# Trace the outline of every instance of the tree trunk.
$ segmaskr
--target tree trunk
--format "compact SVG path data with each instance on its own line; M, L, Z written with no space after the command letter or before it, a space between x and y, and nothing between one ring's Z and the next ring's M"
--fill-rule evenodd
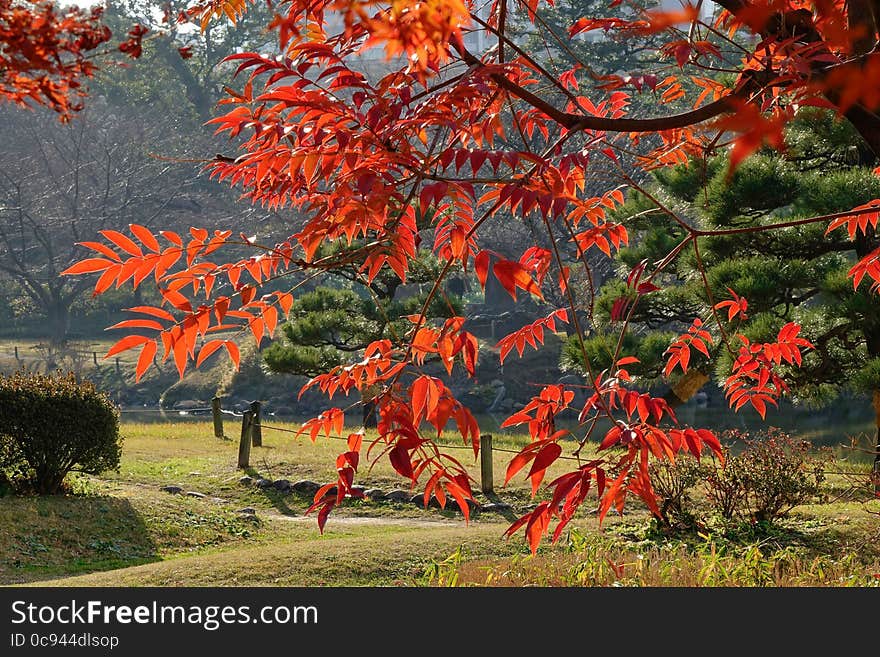
M374 385L364 388L361 393L362 407L362 425L365 429L370 428L376 428L378 424L376 416L376 396L379 392L379 387Z
M875 494L880 495L880 390L875 389L873 392L873 407L875 411L875 426L876 430L875 441L875 454L872 471L872 479L874 486Z
M663 398L666 401L670 408L674 409L690 400L709 380L709 376L703 372L695 369L692 369L682 376L676 384L667 391Z
M362 408L363 410L363 415L362 422L364 428L373 428L377 427L376 408L376 404L374 400L364 400Z
M203 81L196 78L188 64L180 55L174 42L169 39L159 42L157 50L176 74L183 85L187 97L202 120L207 121L213 118L212 112L215 102Z
M64 344L67 340L70 323L69 310L69 306L65 303L54 299L52 303L46 310L47 314L47 328L50 341L53 346L59 346Z

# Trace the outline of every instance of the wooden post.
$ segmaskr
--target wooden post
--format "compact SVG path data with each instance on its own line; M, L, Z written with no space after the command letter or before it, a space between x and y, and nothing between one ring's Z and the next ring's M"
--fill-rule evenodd
M20 361L19 360L18 346L16 344L14 347L14 356L16 361Z
M262 447L261 420L261 401L253 401L250 406L253 417L252 418L253 423L252 430L252 446L257 447Z
M482 434L480 437L481 478L481 489L484 494L494 494L493 471L492 438L492 434Z
M221 401L219 397L214 397L212 400L212 409L214 432L215 438L224 438L223 421L222 416Z
M244 412L243 416L238 458L238 468L249 468L249 459L251 444L252 418L253 412L249 410Z
M875 455L872 468L872 479L874 486L875 496L880 497L880 390L873 391L873 407L875 411L875 425L876 429L875 444Z
M97 352L94 351L92 352L93 358L93 364L98 367Z
M120 359L118 357L115 359L115 363L116 369L117 374L121 372Z

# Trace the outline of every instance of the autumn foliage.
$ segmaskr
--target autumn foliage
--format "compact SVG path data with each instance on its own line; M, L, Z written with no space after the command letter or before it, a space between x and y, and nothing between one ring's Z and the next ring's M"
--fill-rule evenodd
M14 0L0 0L0 98L22 105L32 104L49 106L66 118L79 107L79 98L84 95L83 79L92 76L97 67L90 57L92 51L111 38L110 30L101 23L102 9L98 7L85 11L75 7L60 7L51 2L18 2Z
M880 151L880 56L873 51L879 33L868 3L836 0L717 0L718 11L711 18L691 4L667 13L633 8L632 19L585 16L571 26L569 39L593 30L633 39L661 38L656 69L623 75L580 67L558 72L508 37L511 17L539 22L539 0L495 0L485 20L460 0L357 2L291 0L277 4L273 24L283 57L238 52L227 57L240 80L211 124L238 145L239 153L210 160L206 169L217 181L239 187L249 200L276 209L293 208L309 218L302 229L277 245L258 244L245 235L192 229L188 236L131 225L129 234L104 230L100 241L83 242L90 255L64 272L69 275L97 274L96 293L149 280L162 291L162 305L131 308L132 318L114 327L133 331L109 351L140 350L137 377L147 371L155 355L174 361L180 373L222 348L238 363L234 332L248 332L257 340L272 333L298 291L261 293L261 287L291 269L321 273L355 257L368 281L387 266L404 281L419 247L428 243L445 266L430 295L454 267L473 273L483 287L492 275L514 299L526 294L543 301L550 285L566 303L497 343L503 359L541 345L545 333L566 322L583 337L593 302L588 254L611 254L629 241L625 223L610 214L623 203L625 188L638 189L639 171L671 165L729 148L731 167L762 146L782 147L784 127L802 105L832 108L853 124L876 154ZM503 424L527 428L532 441L511 460L506 479L524 475L538 496L551 465L567 463L570 469L546 484L546 498L509 528L508 535L522 528L533 551L547 533L555 540L589 496L596 495L599 519L634 495L658 514L648 466L653 459L673 461L680 452L722 458L721 446L712 431L680 425L666 401L639 390L618 345L611 368L595 372L587 359L589 393L585 405L573 409L574 391L548 384ZM318 491L314 504L321 527L333 508L358 492L352 485L363 459L387 458L398 473L444 504L452 500L467 517L472 493L469 469L440 446L449 433L478 452L480 427L442 381L422 371L428 355L474 375L478 343L460 316L434 326L416 314L403 346L384 339L369 346L358 361L315 377L306 387L319 389L338 404L302 426L311 439L344 433L345 407L336 401L353 391L378 390L379 434L372 441L353 433L337 462L338 479ZM753 406L762 416L785 392L784 369L798 366L810 343L797 324L786 324L774 342L754 344L736 331L737 319L749 306L734 290L712 290L704 279L711 305L668 349L665 375L684 372L719 348L736 357L724 390L732 407ZM657 290L663 269L686 251L700 263L700 240L729 230L699 231L656 198L652 200L686 235L663 260L636 266L611 317L622 336L640 299ZM542 228L546 239L511 259L480 244L482 224L527 219ZM879 200L841 216L809 219L873 238ZM358 55L367 47L384 48L390 71L374 82L358 69ZM876 246L849 272L856 287L866 279L880 285L880 248ZM206 21L221 14L233 20L248 8L244 0L214 0L193 14ZM591 172L600 165L615 180L603 194L588 193ZM556 430L555 417L570 408L580 419L576 431ZM319 246L337 240L362 245L336 255L319 256ZM494 47L483 53L468 50L469 32L483 32ZM656 105L650 116L630 115L635 97ZM247 258L223 261L229 246L252 248ZM600 457L581 458L582 445L596 438ZM559 245L571 242L577 257L568 260ZM578 269L587 291L569 284ZM717 72L734 70L730 82L719 82ZM750 231L792 227L782 221ZM328 28L330 16L342 17L339 29Z

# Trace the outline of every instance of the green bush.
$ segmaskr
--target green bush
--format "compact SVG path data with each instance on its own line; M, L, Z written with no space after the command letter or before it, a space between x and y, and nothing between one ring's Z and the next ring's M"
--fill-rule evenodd
M62 487L67 474L74 471L94 474L111 469L118 469L121 452L118 411L106 395L87 382L78 382L74 375L60 373L47 375L19 373L9 377L0 376L0 464L7 479L14 481L18 489L29 489L40 494L56 494Z

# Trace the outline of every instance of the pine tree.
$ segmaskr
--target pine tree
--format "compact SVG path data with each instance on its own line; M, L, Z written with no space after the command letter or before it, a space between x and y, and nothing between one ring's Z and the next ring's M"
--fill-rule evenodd
M813 216L843 212L880 198L880 178L872 171L873 155L850 128L827 113L807 112L788 129L786 152L762 152L744 161L731 177L724 157L655 172L644 193L633 192L619 212L633 228L632 246L619 251L619 266L627 272L644 260L655 263L684 237L684 231L647 197L652 196L687 223L698 228L744 230L733 234L699 238L698 247L711 295L709 299L694 249L683 254L655 281L662 289L641 296L630 320L633 330L624 339L620 355L640 358L630 369L650 385L662 381L669 343L699 316L709 329L715 320L711 306L738 296L748 300L747 319L737 316L731 322L724 307L717 314L728 335L738 330L753 342L773 341L781 327L789 321L798 322L813 345L801 367L787 373L795 399L820 404L831 403L841 392L870 393L878 418L878 441L880 445L880 300L865 282L854 291L848 272L854 263L879 245L871 225L851 239L845 225L825 233L831 222L760 232L748 232L748 228ZM730 374L734 358L721 339L708 346L711 359L692 349L689 373L674 379L665 399L674 407L687 401L711 379L721 384ZM604 322L586 342L586 350L595 368L608 366L618 338L610 329L621 317L622 297L631 303L635 294L620 280L604 286L596 303ZM582 368L583 358L579 343L571 338L563 350L562 363L567 369Z
M283 337L264 351L264 360L271 371L312 377L361 358L366 347L374 341L388 339L395 345L403 346L413 325L407 317L419 314L427 297L427 290L406 296L397 294L404 282L389 269L385 269L369 284L353 259L349 264L338 268L325 284L297 297L291 309L289 321L282 326ZM422 251L406 283L410 285L430 284L437 280L440 268L436 259L428 251ZM446 318L462 313L461 296L448 293L435 296L428 305L426 318ZM365 427L376 426L374 405L368 395L363 395L363 423ZM356 243L336 253L344 258L344 252L354 252L359 247Z

